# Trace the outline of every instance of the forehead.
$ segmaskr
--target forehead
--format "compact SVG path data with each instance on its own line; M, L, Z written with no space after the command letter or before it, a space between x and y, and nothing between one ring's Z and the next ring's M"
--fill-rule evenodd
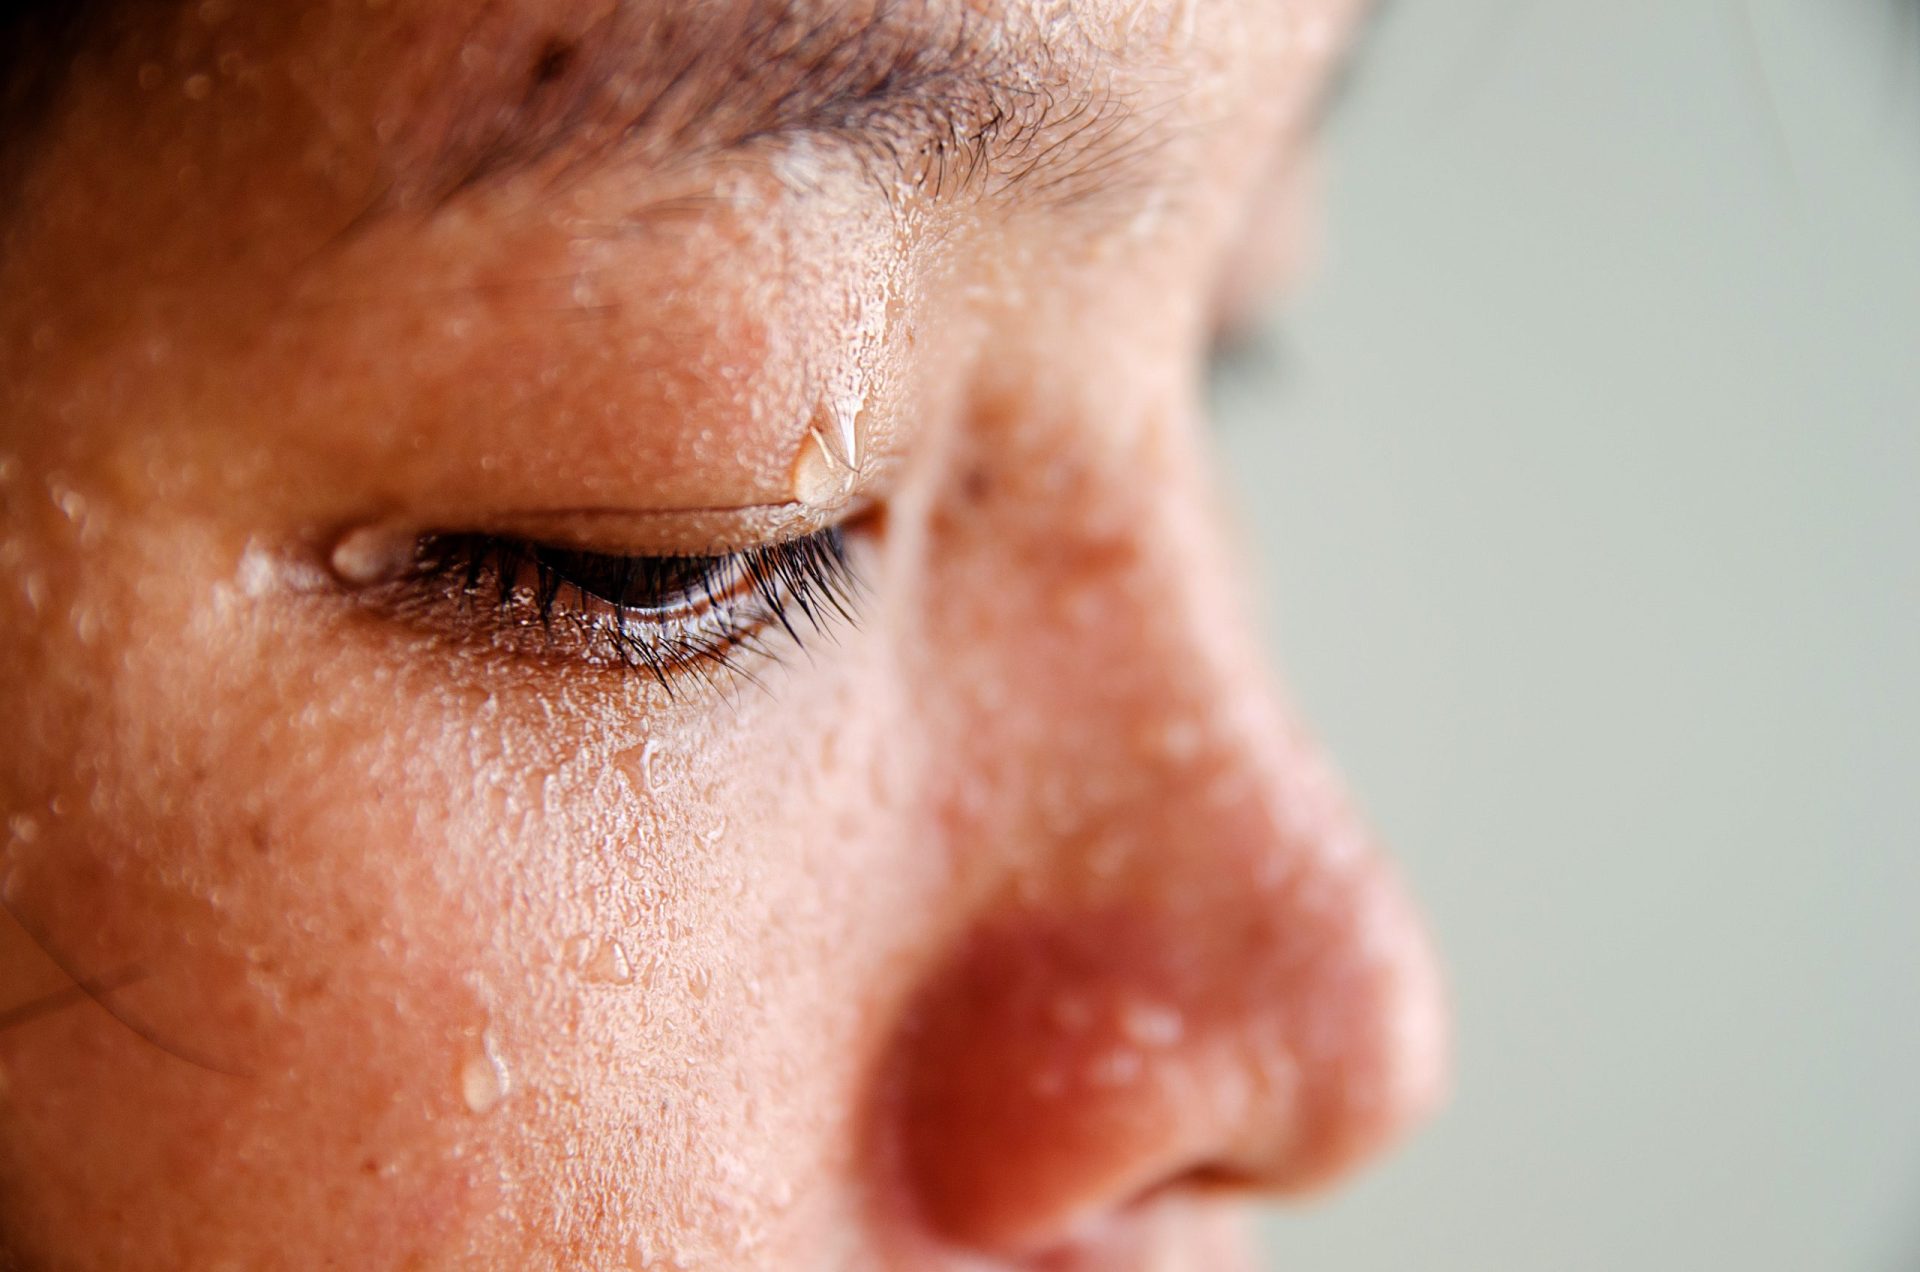
M312 94L335 119L366 119L424 193L462 187L566 153L601 155L616 148L657 164L733 150L748 141L811 133L866 132L877 147L981 147L988 139L1054 140L1065 121L1083 138L1093 124L1117 147L1140 113L1194 90L1222 59L1210 44L1235 28L1236 0L1217 0L1204 31L1193 6L1174 0L1065 4L1052 0L996 0L985 5L932 0L845 4L834 0L510 0L479 9L440 0L393 0L383 6L319 5L269 44L284 58L313 65Z
M292 186L315 213L333 204L430 202L540 166L617 158L633 170L666 169L727 155L739 146L810 134L860 142L862 161L887 163L924 149L939 176L998 171L1063 179L1055 194L1076 194L1068 171L1089 149L1109 157L1241 114L1281 115L1310 94L1337 33L1357 6L1350 0L566 0L304 0L266 5L200 0L191 4L120 7L121 28L82 69L64 157L92 155L121 167L104 185L143 179L147 196L168 194L151 179L169 174L241 214L264 185Z
M485 197L505 186L549 203L583 175L614 173L634 207L685 196L686 206L710 210L714 179L743 160L824 155L833 179L802 192L806 207L871 196L840 180L850 168L879 181L889 193L928 191L943 199L984 190L1015 206L1072 204L1138 177L1184 197L1261 160L1237 138L1272 136L1274 122L1299 117L1356 5L1348 0L489 0L294 0L272 4L199 0L162 7L125 5L115 39L99 41L76 77L70 104L49 134L28 199L35 224L11 227L17 244L45 240L46 256L90 265L47 286L70 308L92 281L120 272L107 307L123 308L127 277L202 289L224 271L292 272L393 211L441 218L448 208L501 214Z

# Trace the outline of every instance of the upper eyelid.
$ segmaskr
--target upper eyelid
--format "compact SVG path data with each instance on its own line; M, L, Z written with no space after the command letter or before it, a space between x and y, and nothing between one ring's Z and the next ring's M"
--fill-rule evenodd
M647 673L672 695L675 675L685 670L711 682L711 669L726 668L758 682L733 656L740 647L768 653L759 633L775 626L800 645L805 631L824 632L833 620L854 621L854 603L865 587L851 562L839 526L741 552L689 559L682 573L705 593L691 610L670 606L651 611L602 597L542 557L542 544L494 535L456 534L423 538L412 571L375 588L372 603L391 612L430 616L436 603L418 588L447 586L470 601L493 591L494 604L467 613L477 619L492 611L506 620L492 635L521 642L531 621L544 640L546 653ZM526 595L517 576L525 569L534 574L535 593ZM713 592L715 580L731 580L726 596ZM619 555L586 552L579 555L618 562ZM636 561L659 566L660 558L636 557Z

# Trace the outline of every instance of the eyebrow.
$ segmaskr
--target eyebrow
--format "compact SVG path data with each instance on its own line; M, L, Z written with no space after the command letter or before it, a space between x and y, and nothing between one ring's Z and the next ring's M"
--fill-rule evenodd
M1128 158L1148 150L1155 121L1118 90L1107 57L1056 29L1051 40L1015 40L1000 22L936 0L880 0L858 16L836 0L690 0L666 6L620 1L577 30L516 31L494 53L501 70L479 86L457 86L440 136L425 139L426 160L408 184L434 206L537 169L568 175L628 162L665 170L740 153L761 140L813 136L840 141L872 182L889 194L1020 191L1068 203L1117 182Z

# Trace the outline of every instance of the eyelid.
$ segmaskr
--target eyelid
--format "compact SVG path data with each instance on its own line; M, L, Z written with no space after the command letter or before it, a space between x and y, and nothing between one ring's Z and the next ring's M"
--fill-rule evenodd
M360 603L391 618L456 640L548 662L645 673L672 696L683 673L712 682L719 670L756 678L742 664L741 651L767 656L775 652L762 637L773 628L799 646L807 633L822 630L835 619L852 621L861 586L848 552L845 529L837 523L813 532L729 552L626 554L567 547L487 533L461 532L417 535L408 541L406 566L388 579L352 586Z
M436 530L447 535L446 526L456 526L464 533L519 540L575 551L637 556L713 556L743 551L817 534L832 525L862 519L877 502L873 495L855 494L841 507L825 508L797 501L749 505L648 509L586 507L504 510L479 515L434 517L423 514L358 522L333 536L324 556L334 575L349 586L367 586L388 580L412 565L414 544Z

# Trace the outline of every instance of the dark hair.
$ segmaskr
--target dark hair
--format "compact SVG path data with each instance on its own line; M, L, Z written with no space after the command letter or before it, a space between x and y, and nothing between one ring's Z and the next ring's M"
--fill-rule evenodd
M75 59L111 10L118 7L121 0L0 0L0 205L5 203L22 157L31 145L68 78Z

